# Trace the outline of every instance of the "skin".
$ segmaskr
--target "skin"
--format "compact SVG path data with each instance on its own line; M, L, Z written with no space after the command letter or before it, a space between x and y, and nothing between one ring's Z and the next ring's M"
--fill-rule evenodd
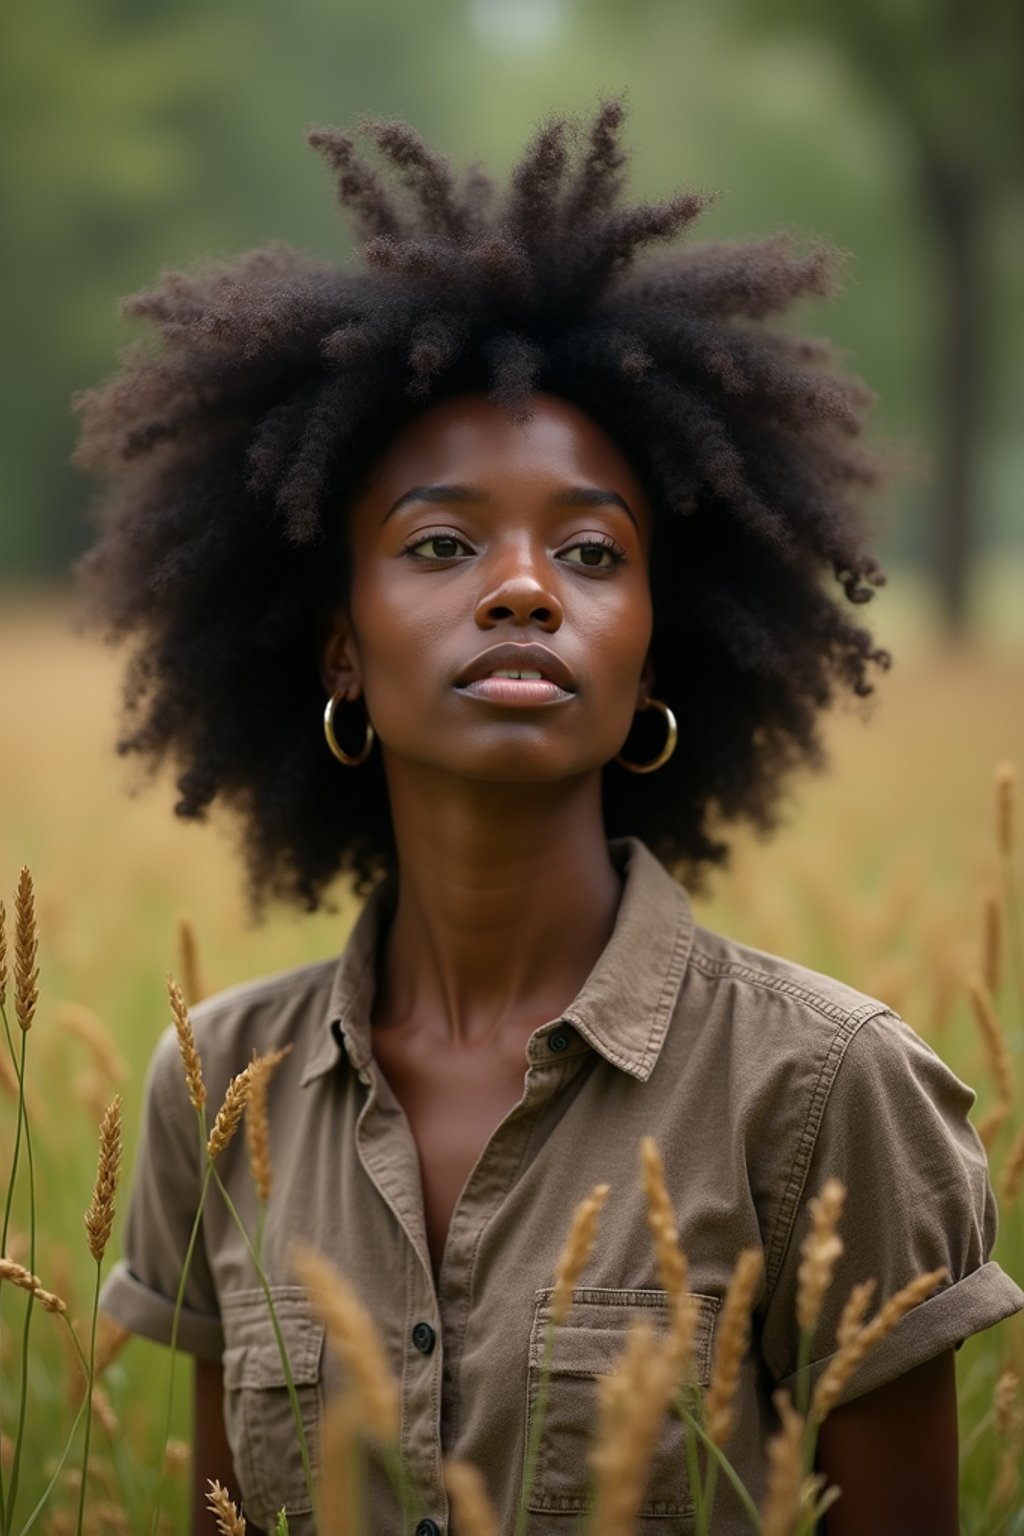
M322 658L323 686L370 717L386 775L400 871L396 914L381 955L373 1025L375 1054L406 1113L420 1156L428 1243L437 1273L453 1209L469 1172L492 1132L521 1096L525 1043L536 1027L565 1011L612 934L621 887L607 852L601 811L601 770L622 747L635 712L651 693L650 509L638 479L614 443L591 420L565 401L539 393L525 423L476 394L428 409L394 440L349 516L354 576L346 605L332 616ZM952 1352L835 1412L821 1432L819 1466L847 1492L829 1516L828 1536L956 1533L956 1402ZM466 666L492 645L542 643L572 670L567 697L518 707L458 687ZM220 1367L200 1363L196 1377L195 1533L214 1531L200 1501L205 1479L231 1470L222 1422ZM905 1512L887 1526L888 1510Z

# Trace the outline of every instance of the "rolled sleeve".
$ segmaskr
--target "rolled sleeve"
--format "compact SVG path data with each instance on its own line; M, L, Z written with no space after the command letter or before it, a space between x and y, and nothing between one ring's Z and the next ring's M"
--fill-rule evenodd
M172 1342L175 1301L143 1284L122 1260L113 1268L104 1285L100 1303L102 1309L131 1332L165 1344ZM218 1361L223 1354L224 1339L220 1316L195 1312L183 1306L179 1314L177 1348L200 1359Z
M842 1308L854 1284L874 1278L876 1307L920 1274L944 1267L949 1276L929 1299L908 1313L862 1361L838 1400L851 1401L1024 1308L1024 1291L990 1258L997 1234L997 1215L984 1149L967 1116L976 1096L902 1020L889 1012L867 1019L850 1041L840 1063L820 1123L803 1196L765 1316L761 1349L775 1381L793 1387L799 1339L795 1317L800 1247L811 1225L806 1202L832 1176L848 1189L838 1232L845 1246L812 1339L812 1381L823 1371L836 1347L835 1332Z
M131 1331L168 1345L171 1341L177 1293L199 1201L202 1181L196 1114L187 1096L175 1034L171 1029L162 1038L154 1054L147 1079L144 1111L124 1235L124 1257L108 1276L100 1296L100 1308ZM219 1359L223 1343L217 1295L200 1231L190 1262L176 1342L181 1349L205 1359Z

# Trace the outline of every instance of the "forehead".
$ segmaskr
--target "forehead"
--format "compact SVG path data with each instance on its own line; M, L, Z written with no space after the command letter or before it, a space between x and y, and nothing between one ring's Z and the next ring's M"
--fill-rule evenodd
M617 491L635 507L646 506L643 490L625 455L599 425L572 403L543 392L529 397L526 421L482 394L466 394L435 405L406 425L383 453L367 492L370 498L402 496L412 485L472 483L499 495L504 485L512 489L528 480L540 490L549 482L552 489L568 484L599 486Z

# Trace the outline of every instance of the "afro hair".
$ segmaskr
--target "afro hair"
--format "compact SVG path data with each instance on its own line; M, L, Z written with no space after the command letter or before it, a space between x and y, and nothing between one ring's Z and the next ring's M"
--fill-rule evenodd
M683 746L660 773L641 780L610 765L603 771L606 832L642 836L668 867L691 883L728 855L722 829L740 819L770 830L790 771L821 764L820 715L839 693L870 694L872 670L890 661L854 614L885 578L865 546L864 493L880 479L880 461L859 442L870 393L837 366L827 346L763 323L798 299L832 290L837 253L780 235L761 241L689 245L683 237L709 200L689 191L660 202L624 204L623 106L606 101L589 124L545 121L501 190L475 165L460 177L404 123L371 121L360 124L368 149L336 128L312 131L362 243L359 264L338 268L280 244L161 279L124 306L156 332L127 351L114 378L76 400L84 423L75 462L101 477L97 541L78 566L86 619L114 642L130 641L119 751L177 768L178 815L201 819L215 800L239 813L253 911L274 897L315 909L341 871L365 889L393 866L395 854L380 756L343 780L323 741L320 658L327 617L345 598L349 576L345 513L396 431L433 402L479 390L521 415L538 389L575 403L617 443L645 484L654 514L652 659L659 689L682 722ZM629 755L656 752L637 734Z

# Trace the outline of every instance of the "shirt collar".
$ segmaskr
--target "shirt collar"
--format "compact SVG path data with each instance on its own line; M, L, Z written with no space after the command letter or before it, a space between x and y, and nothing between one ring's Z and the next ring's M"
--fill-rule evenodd
M664 1043L691 949L694 925L687 894L639 840L625 837L609 843L611 858L625 881L612 936L574 1001L561 1016L588 1044L616 1066L643 1082L650 1076ZM376 981L376 959L381 937L394 909L395 887L389 880L375 890L366 903L337 966L323 1028L307 1062L302 1081L306 1085L335 1066L344 1048L355 1069L365 1071L371 1055L370 1016Z

